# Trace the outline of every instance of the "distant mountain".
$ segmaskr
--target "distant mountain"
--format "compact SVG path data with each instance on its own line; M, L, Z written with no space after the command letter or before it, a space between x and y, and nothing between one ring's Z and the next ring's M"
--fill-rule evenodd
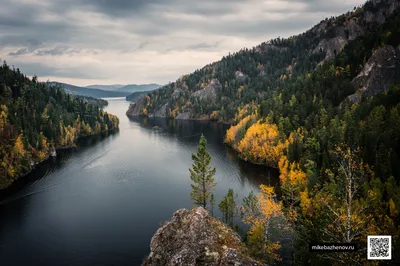
M105 90L108 91L115 91L119 89L120 88L124 87L126 85L118 84L114 84L112 85L92 85L86 86L86 88L95 89Z
M109 91L84 87L75 86L70 84L55 82L48 82L49 85L60 85L64 88L67 93L78 95L92 97L96 98L117 97L125 97L130 94L129 92L119 91Z
M125 92L129 92L131 93L135 92L148 91L154 90L158 88L162 87L162 85L151 83L153 84L143 84L139 85L135 84L130 84L117 89L117 91Z

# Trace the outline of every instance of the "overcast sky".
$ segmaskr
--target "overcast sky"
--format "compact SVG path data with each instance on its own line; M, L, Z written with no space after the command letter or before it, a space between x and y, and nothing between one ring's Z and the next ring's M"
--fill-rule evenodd
M0 0L0 58L9 64L20 68L22 72L30 76L36 74L41 81L52 80L79 85L102 84L155 83L164 84L207 64L219 60L223 56L245 47L250 48L270 39L278 37L287 37L303 32L326 17L342 14L363 3L364 0L242 0L44 0Z

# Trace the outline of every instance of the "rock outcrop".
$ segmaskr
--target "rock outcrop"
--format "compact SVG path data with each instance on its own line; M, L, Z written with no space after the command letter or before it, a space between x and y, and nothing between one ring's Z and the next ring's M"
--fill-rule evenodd
M348 32L348 39L351 41L356 39L360 36L364 34L364 30L357 24L356 23L354 19L352 20L351 20L347 26Z
M377 49L368 61L361 72L353 79L352 84L356 89L358 91L354 94L349 96L349 100L353 102L357 102L361 100L361 95L371 96L375 95L385 90L395 81L396 75L396 67L398 67L398 62L395 49L391 45L386 45L378 49Z
M202 265L244 265L262 265L246 255L246 249L242 243L239 236L231 229L220 221L210 216L204 208L199 207L191 210L182 209L175 212L171 220L157 230L151 241L150 246L151 252L142 265L145 266L162 266L183 265L187 266Z
M215 103L217 99L217 90L221 89L222 87L218 79L214 79L203 89L199 90L192 94L194 95L192 96L199 97L200 101L205 101L213 103Z
M140 115L140 111L144 108L145 102L145 101L144 97L140 97L142 98L137 99L135 103L131 104L130 105L128 111L126 113L127 116L130 117L138 116Z
M317 53L322 51L326 53L326 56L324 60L319 63L322 64L327 60L331 58L342 51L347 44L347 39L340 35L338 36L328 40L325 39L321 40L317 47L314 49L313 53Z
M151 117L166 118L167 116L167 109L168 103L164 104L161 108L157 110L152 114L149 115L149 117Z

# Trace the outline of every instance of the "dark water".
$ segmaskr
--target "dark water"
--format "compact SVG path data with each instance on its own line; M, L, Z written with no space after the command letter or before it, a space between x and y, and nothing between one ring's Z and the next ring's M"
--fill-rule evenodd
M139 265L148 253L151 238L162 222L168 220L174 211L180 208L189 208L193 206L190 197L190 181L188 168L191 167L191 153L195 151L202 132L208 140L208 148L217 169L216 178L217 185L215 193L217 205L230 187L238 194L237 203L252 190L256 191L261 183L276 185L278 173L265 167L255 166L239 161L234 151L225 146L222 142L226 126L216 123L192 121L150 120L131 121L124 115L129 105L124 99L109 99L109 105L106 109L120 118L120 131L107 137L90 138L79 143L79 148L59 152L58 156L43 163L31 174L8 191L2 193L0 201L0 266L17 265ZM158 125L159 131L152 128Z

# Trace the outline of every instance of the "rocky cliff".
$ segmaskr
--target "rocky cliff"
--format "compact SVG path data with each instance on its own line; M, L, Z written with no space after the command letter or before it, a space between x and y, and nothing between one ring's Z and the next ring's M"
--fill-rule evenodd
M247 251L236 232L220 221L210 216L204 208L199 207L191 210L183 209L177 211L173 214L172 219L163 226L157 230L151 241L150 246L151 252L142 265L144 266L193 265L244 265L262 265L246 255Z
M397 74L400 68L400 60L396 54L396 50L399 51L400 49L400 44L395 51L393 46L385 45L375 51L371 57L367 62L364 67L362 71L353 79L352 84L357 90L355 94L349 96L348 99L353 102L360 102L362 95L368 96L372 96L376 95L385 90L394 82L399 81Z

